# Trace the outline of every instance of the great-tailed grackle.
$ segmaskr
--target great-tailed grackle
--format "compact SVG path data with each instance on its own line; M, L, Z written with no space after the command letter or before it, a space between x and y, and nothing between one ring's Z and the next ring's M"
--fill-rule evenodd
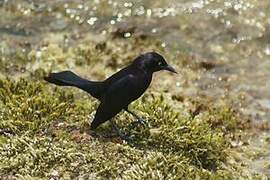
M97 109L94 119L91 124L91 129L95 129L101 124L108 120L109 120L117 114L122 110L124 110L136 117L140 122L144 122L137 115L132 112L128 110L128 105L133 101L139 98L146 90L149 86L151 82L153 73L162 70L167 70L176 73L175 69L169 65L161 55L155 52L149 52L139 56L129 65L118 72L103 81L90 81L82 78L70 71L64 71L56 73L50 73L49 76L44 78L47 81L54 84L62 86L73 86L83 90L87 92L92 96L96 98L101 102ZM111 121L114 127L115 127L115 123ZM120 136L119 129L118 131Z

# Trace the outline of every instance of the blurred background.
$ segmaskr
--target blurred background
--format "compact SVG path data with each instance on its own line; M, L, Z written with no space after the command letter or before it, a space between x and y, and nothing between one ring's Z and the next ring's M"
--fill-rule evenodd
M269 137L270 97L270 1L266 0L159 0L152 1L142 0L56 0L52 1L42 0L0 0L0 78L8 78L17 80L22 77L33 79L37 79L49 72L69 69L85 77L95 80L102 80L124 66L141 53L154 50L162 53L169 63L175 66L180 75L176 76L163 72L155 77L152 88L170 96L173 101L167 102L180 107L185 106L184 98L204 98L215 103L226 102L239 111L244 119L248 119L256 130L248 140L248 145L250 149L258 148L262 154L252 161L246 160L252 170L269 175L270 171L266 164L270 162L269 145L265 139ZM174 103L175 99L181 103Z

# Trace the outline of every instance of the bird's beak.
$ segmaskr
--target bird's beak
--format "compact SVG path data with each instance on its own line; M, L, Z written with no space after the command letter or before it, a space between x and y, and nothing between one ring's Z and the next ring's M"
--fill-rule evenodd
M166 70L177 74L176 70L172 67L172 66L168 65L164 67L163 70Z

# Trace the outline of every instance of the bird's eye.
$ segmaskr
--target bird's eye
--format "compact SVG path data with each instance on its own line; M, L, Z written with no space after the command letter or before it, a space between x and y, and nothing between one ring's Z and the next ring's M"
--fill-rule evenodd
M158 63L159 66L162 66L163 63L160 61Z

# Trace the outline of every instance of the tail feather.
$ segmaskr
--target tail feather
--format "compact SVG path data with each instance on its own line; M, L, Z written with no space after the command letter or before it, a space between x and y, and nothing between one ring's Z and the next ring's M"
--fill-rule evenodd
M102 92L103 89L102 82L96 82L90 81L80 77L74 73L70 71L61 71L63 72L54 73L50 73L49 76L43 78L47 81L56 85L63 86L73 86L83 90L87 92L97 99L100 99Z

